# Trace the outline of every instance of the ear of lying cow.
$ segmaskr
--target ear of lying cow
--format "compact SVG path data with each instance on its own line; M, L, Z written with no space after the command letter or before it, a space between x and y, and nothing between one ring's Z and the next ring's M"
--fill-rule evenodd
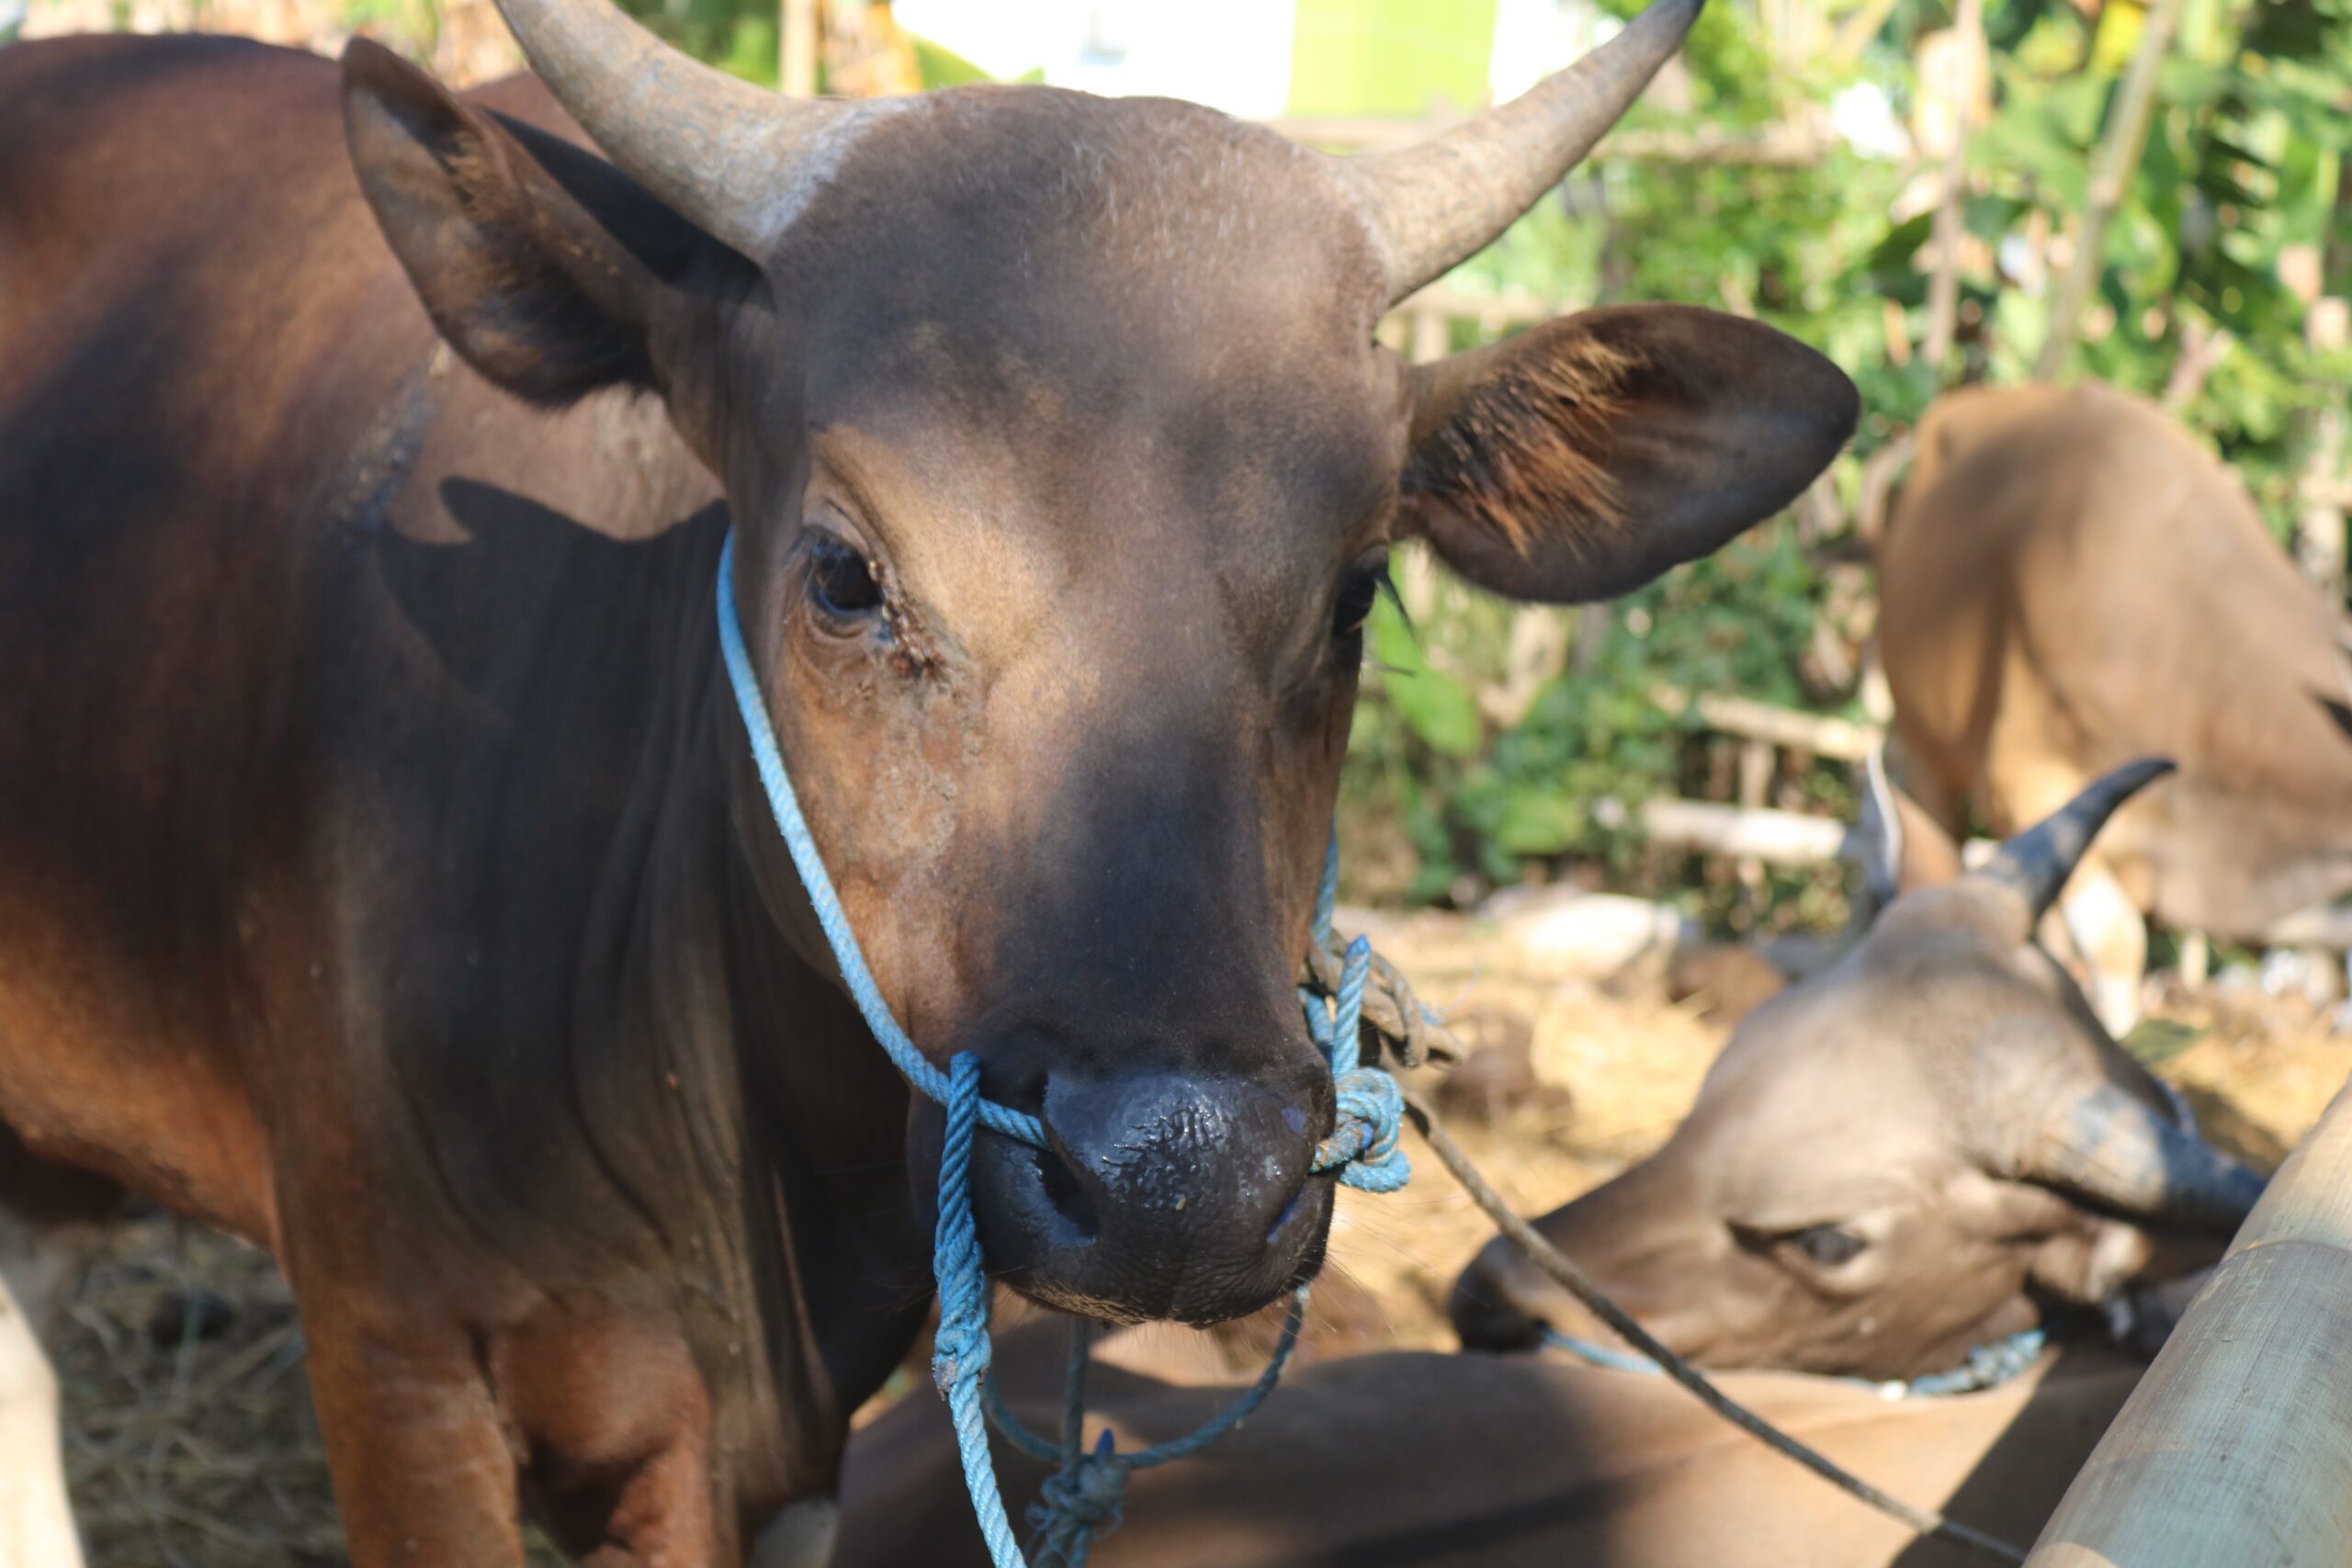
M1676 564L1703 555L1792 501L1833 457L1851 432L1860 408L1856 388L1831 362L1792 339L1752 321L1681 306L1632 306L1590 310L1416 371L1413 444L1403 482L1404 525L1425 534L1449 564L1476 583L1514 597L1564 603L1604 598L1628 591Z
M694 273L701 254L720 249L603 161L555 137L462 104L435 80L363 39L345 52L343 85L346 136L363 190L386 237L445 339L485 377L532 401L557 406L615 383L653 388L658 378L647 331L658 292Z

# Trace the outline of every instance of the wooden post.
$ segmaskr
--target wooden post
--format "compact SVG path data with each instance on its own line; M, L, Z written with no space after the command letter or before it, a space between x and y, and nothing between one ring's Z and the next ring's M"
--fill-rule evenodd
M2159 75L2182 7L2182 0L2154 0L2146 12L2142 37L2096 166L2074 254L2053 301L2048 331L2031 371L2036 380L2052 380L2064 367L2072 346L2076 320L2102 275L2105 231L2139 164L2148 132Z
M1988 64L1982 19L1982 0L1960 0L1953 29L1956 82L1952 85L1952 141L1944 164L1941 192L1932 228L1936 257L1928 295L1928 321L1921 355L1930 371L1941 378L1957 332L1960 257L1964 235L1967 157L1973 126Z
M2318 411L2311 452L2301 484L2302 505L2297 521L2296 553L2305 571L2335 604L2343 604L2346 572L2346 547L2344 479L2347 444L2347 416L2340 400L2332 400ZM2342 298L2314 299L2307 309L2306 335L2312 347L2324 350L2342 347L2352 326L2352 305Z
M2029 1559L2028 1568L2198 1568L2211 1564L2337 1564L2352 1560L2352 1092L2342 1091L2296 1149L2063 1500Z
M1411 312L1410 361L1417 363L1429 363L1445 357L1451 349L1451 322L1442 307L1431 300L1416 304Z
M820 0L782 0L780 47L779 88L786 96L812 98L818 90L819 20Z

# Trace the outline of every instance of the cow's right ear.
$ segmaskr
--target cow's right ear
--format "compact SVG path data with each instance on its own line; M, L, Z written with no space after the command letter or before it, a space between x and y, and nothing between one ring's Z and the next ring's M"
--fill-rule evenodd
M343 104L347 143L366 199L438 330L461 356L492 382L540 405L562 405L608 385L658 388L659 373L648 330L663 293L710 259L734 256L598 157L560 138L462 103L432 77L364 38L353 40L343 56Z
M1400 497L1400 531L1423 535L1453 570L1488 590L1519 599L1569 604L1612 597L1715 548L1792 502L1836 456L1858 419L1859 392L1829 360L1789 336L1753 321L1691 307L1647 304L1599 308L1542 324L1512 338L1413 369L1411 441Z

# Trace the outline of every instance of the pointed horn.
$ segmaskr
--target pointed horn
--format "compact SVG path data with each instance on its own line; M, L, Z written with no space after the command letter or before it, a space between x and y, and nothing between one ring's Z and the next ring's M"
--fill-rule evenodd
M1358 156L1340 161L1343 175L1357 188L1385 248L1389 298L1401 299L1483 248L1559 183L1636 99L1658 69L1676 51L1702 9L1703 0L1656 0L1615 38L1517 98L1415 148Z
M2009 840L1973 877L2013 889L2022 897L2028 908L2025 935L2056 900L2084 852L2112 814L2142 788L2177 769L2170 759L2153 758L2126 764L2097 779L2049 818Z
M1868 906L1865 918L1872 918L1891 905L1901 893L1901 875L1905 851L1904 817L1895 800L1886 769L1885 746L1882 743L1871 748L1866 761L1865 787L1858 829L1862 864L1862 893Z
M843 103L783 97L709 67L667 46L606 0L497 0L501 13L552 95L620 168L686 219L749 256L763 258L797 211L807 185L792 172L811 161L827 132L855 118L857 110Z
M2104 1082L2057 1109L2040 1127L2017 1163L2018 1178L2074 1192L2125 1215L2163 1225L2226 1235L2236 1230L2263 1191L2267 1179L2206 1143L2195 1131L2112 1083Z

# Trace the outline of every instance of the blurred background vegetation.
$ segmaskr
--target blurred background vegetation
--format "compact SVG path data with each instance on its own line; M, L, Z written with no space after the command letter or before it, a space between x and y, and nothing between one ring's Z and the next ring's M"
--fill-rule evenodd
M1845 818L1854 810L1851 760L1721 732L1689 697L1724 693L1833 720L1879 718L1867 669L1873 598L1859 526L1909 426L1938 390L1962 381L2091 374L2165 401L2235 465L2282 541L2342 592L2352 194L2343 176L2352 122L2352 0L1713 0L1686 49L1624 126L1555 197L1396 321L1396 344L1424 357L1590 303L1670 299L1756 315L1826 351L1861 387L1867 420L1852 450L1792 513L1617 604L1577 610L1515 607L1467 590L1408 549L1397 566L1401 604L1380 609L1343 801L1352 897L1464 905L1516 882L1574 881L1668 897L1721 931L1823 927L1843 919L1837 868L1781 872L1660 842L1644 830L1644 803L1679 797ZM994 75L1199 96L1335 148L1408 140L1524 85L1605 35L1634 0L625 0L655 30L748 79L855 93L903 91ZM34 0L26 30L197 25L329 46L364 28L461 80L511 68L514 56L488 0ZM2078 314L2052 336L2104 156L2123 173ZM2154 72L2143 147L2132 148L2125 85L2143 54Z

